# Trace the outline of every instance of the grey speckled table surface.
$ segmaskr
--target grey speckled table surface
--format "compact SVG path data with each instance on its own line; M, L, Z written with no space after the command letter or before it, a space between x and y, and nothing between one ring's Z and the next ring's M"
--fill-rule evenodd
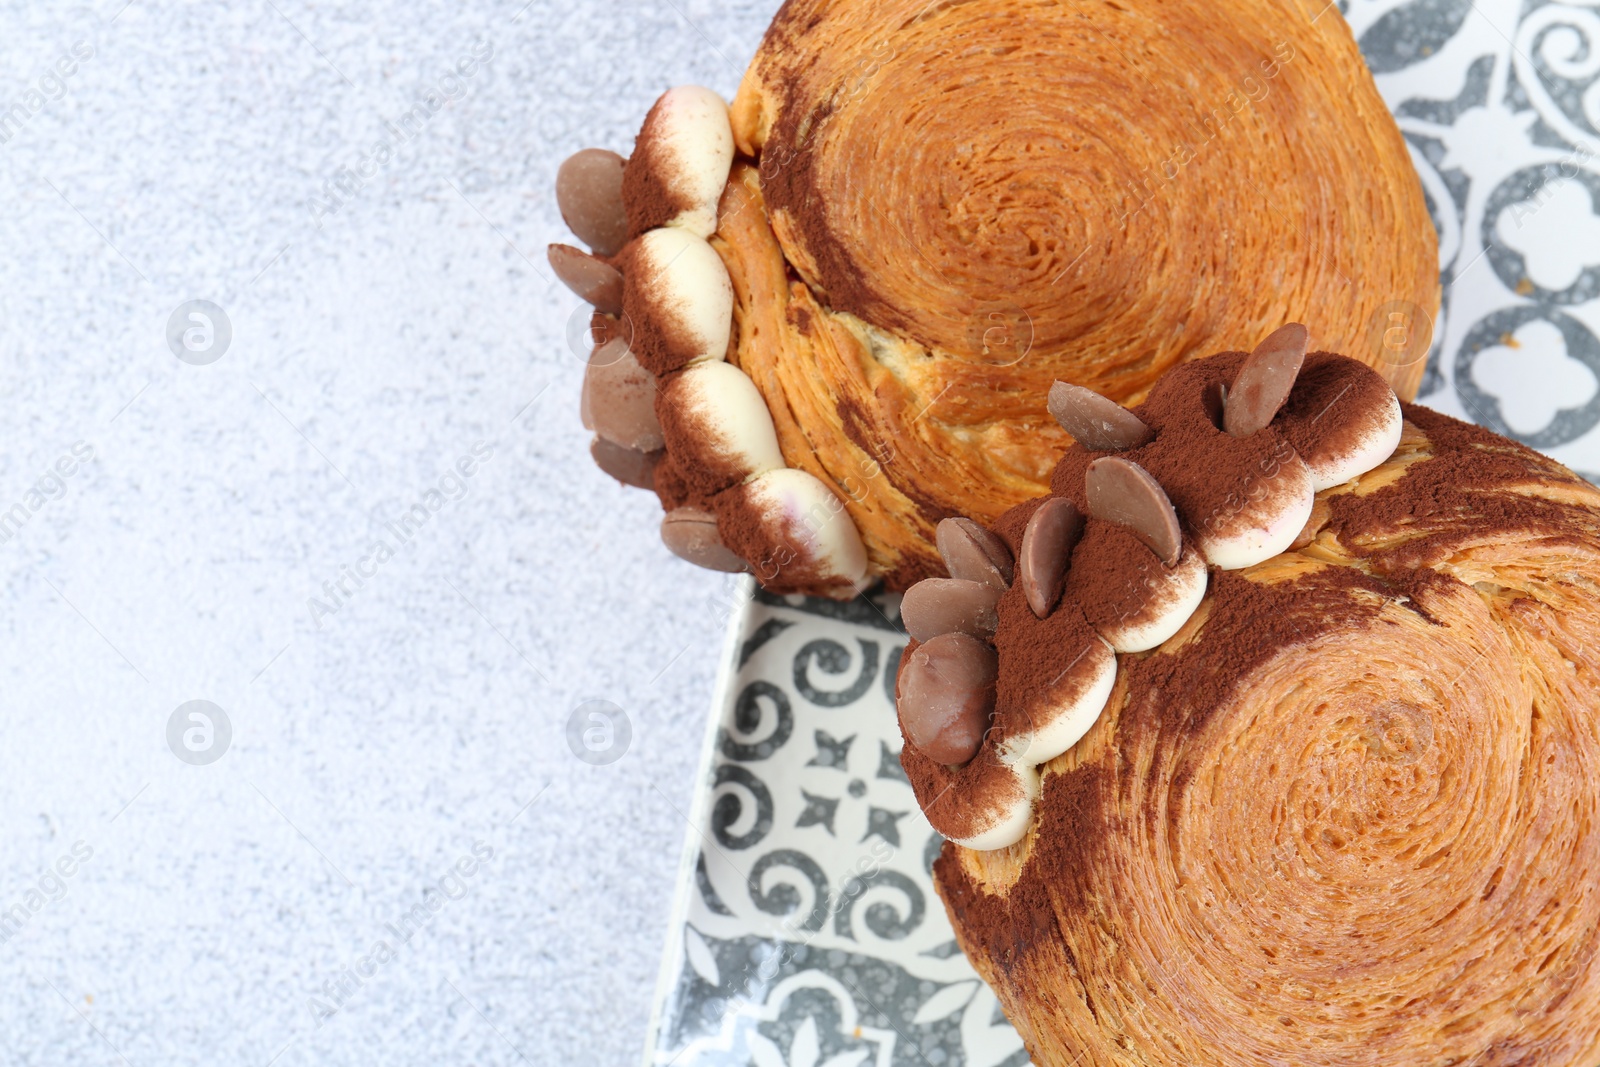
M0 394L0 582L0 1064L630 1064L642 1049L726 613L728 586L671 558L649 534L658 505L593 470L575 413L582 364L562 335L576 301L550 280L542 248L563 235L550 188L560 159L588 143L626 150L648 104L669 85L696 81L730 95L777 1L424 4L263 1L222 5L109 0L92 6L7 3L0 12ZM607 767L580 763L564 740L569 714L591 697L625 707L634 733L626 756ZM218 330L181 361L168 342L168 321L191 300L212 301Z

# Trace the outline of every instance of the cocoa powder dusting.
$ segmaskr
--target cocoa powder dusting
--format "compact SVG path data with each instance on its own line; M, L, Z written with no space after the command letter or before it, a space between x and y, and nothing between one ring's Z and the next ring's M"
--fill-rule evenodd
M719 535L726 546L748 562L757 580L771 593L815 592L840 584L835 580L830 582L823 566L816 558L811 544L812 534L797 522L775 525L769 516L753 505L745 486L737 485L715 494L711 509L717 517Z
M1146 622L1167 605L1165 577L1170 570L1138 537L1125 527L1093 518L1088 524L1083 538L1072 555L1068 571L1065 597L1081 606L1089 623L1098 629Z
M655 470L654 489L664 511L669 512L681 507L692 507L705 511L712 511L712 502L710 498L693 490L684 476L680 465L669 450L662 457Z
M1359 445L1367 429L1358 417L1359 413L1378 409L1392 396L1392 389L1381 376L1353 359L1330 352L1315 352L1307 355L1294 388L1276 423L1285 439L1309 462L1319 457L1345 455Z
M1058 462L1051 479L1052 492L1085 507L1084 479L1090 462L1113 454L1133 461L1151 473L1167 492L1187 533L1195 534L1214 524L1249 524L1256 509L1270 508L1270 487L1287 463L1295 462L1295 451L1287 436L1291 431L1306 440L1349 442L1366 429L1369 408L1355 403L1330 403L1347 384L1354 390L1370 388L1369 377L1385 389L1389 387L1357 362L1325 352L1306 357L1313 370L1307 401L1298 383L1288 403L1269 427L1245 438L1232 437L1217 426L1206 409L1207 387L1232 382L1248 354L1234 351L1176 366L1160 379L1145 402L1131 410L1157 433L1154 439L1141 447L1120 452L1096 452L1075 444ZM1298 424L1320 415L1311 429Z
M1019 583L1015 583L1001 598L998 606L999 624L995 645L999 660L994 731L996 745L1003 746L1010 737L1033 731L1038 708L1063 705L1077 698L1085 687L1085 652L1101 642L1076 603L1064 597L1046 618L1035 616Z
M1363 625L1378 613L1382 599L1353 597L1356 589L1384 590L1382 583L1351 568L1328 566L1292 582L1268 586L1233 572L1214 573L1208 597L1210 614L1198 637L1174 653L1154 652L1118 657L1123 676L1105 715L1115 716L1117 739L1100 760L1061 774L1046 773L1035 816L1038 835L1018 883L1002 898L972 886L949 844L934 871L942 894L952 911L959 909L958 932L982 954L1017 960L1029 952L1060 949L1036 937L1054 927L1057 907L1072 910L1093 905L1083 872L1095 869L1092 855L1109 838L1126 832L1113 815L1120 774L1138 749L1155 752L1156 763L1176 747L1178 772L1167 793L1178 797L1200 767L1185 765L1181 749L1231 697L1237 684L1270 659L1338 628ZM1011 621L1003 617L1001 633L1006 635ZM1152 805L1147 817L1159 817Z
M661 376L680 370L697 356L704 354L698 351L696 340L683 326L681 316L670 306L658 290L643 283L646 271L635 269L634 261L638 254L638 245L630 245L618 255L619 267L623 274L623 319L630 324L630 347L636 359L653 374Z
M1594 539L1600 531L1592 510L1538 497L1490 491L1497 487L1574 484L1581 481L1554 462L1502 436L1425 409L1404 405L1405 418L1428 436L1431 454L1411 465L1395 483L1363 496L1347 493L1326 497L1332 513L1329 525L1347 549L1366 556L1374 572L1329 563L1284 582L1251 581L1243 572L1212 572L1203 624L1193 638L1174 650L1119 656L1121 677L1106 714L1113 717L1115 736L1097 761L1045 776L1035 814L1036 838L1020 878L1004 897L988 893L970 881L953 845L946 845L934 869L936 883L968 948L1007 967L1038 951L1059 952L1056 915L1097 906L1085 872L1094 871L1097 851L1127 828L1116 824L1116 797L1132 767L1160 764L1176 768L1165 793L1176 800L1206 767L1186 760L1185 748L1230 701L1237 686L1270 660L1332 633L1371 625L1385 604L1397 603L1434 623L1426 605L1441 591L1459 584L1456 578L1426 566L1460 543L1506 532L1543 532L1552 539ZM1039 678L1056 649L1015 635L1028 620L1017 616L1015 596L1007 594L999 637L1003 680L1013 674ZM1083 584L1079 597L1100 580L1097 573L1126 563L1091 529L1074 555L1072 572ZM1395 548L1362 553L1353 539L1395 531L1410 524L1430 531ZM995 531L1014 545L1036 500L1000 518ZM1058 490L1078 482L1093 453L1066 456L1057 472ZM1166 421L1170 393L1160 390L1138 414L1153 425ZM1153 804L1144 812L1154 833L1160 814ZM1019 667L1024 645L1040 662ZM1215 460L1203 451L1188 461L1196 467ZM1079 573L1079 565L1102 553L1105 559ZM1215 370L1232 370L1219 359Z
M996 745L985 743L974 758L958 766L943 765L926 756L909 742L902 747L900 759L919 805L925 813L932 812L942 825L955 828L956 836L969 837L981 831L987 819L1016 801L1019 789L1013 772L999 761ZM896 681L896 705L900 703L900 680L920 643L912 639L902 651ZM908 737L901 723L902 735Z
M1039 497L1018 504L1004 512L989 529L1003 540L1011 551L1014 558L1020 553L1022 540L1028 523L1034 513L1049 497ZM1058 496L1066 496L1076 504L1080 501L1064 493L1054 493ZM1080 503L1080 511L1084 507Z
M676 458L676 473L689 491L702 499L708 499L738 483L747 473L740 464L728 457L718 455L706 443L715 439L716 430L687 403L681 395L686 386L683 374L673 374L661 379L656 387L655 410L668 453Z
M631 240L651 229L664 225L683 211L695 206L688 198L673 189L667 177L672 172L673 162L667 155L656 131L658 124L658 112L662 105L659 100L647 114L631 156L624 165L622 195L628 221L628 236Z
M1415 405L1401 404L1405 418L1428 436L1433 455L1411 466L1400 481L1363 497L1347 493L1329 498L1330 524L1341 542L1385 571L1425 567L1457 545L1497 530L1528 530L1554 537L1570 536L1575 529L1593 529L1593 518L1587 509L1558 501L1491 490L1537 482L1578 485L1583 481L1554 461L1493 432ZM1398 530L1405 525L1429 531L1389 550L1362 550L1360 539Z
M1176 367L1159 381L1145 402L1134 411L1158 433L1150 443L1123 455L1146 469L1161 483L1190 533L1205 529L1209 524L1248 521L1247 514L1263 491L1285 462L1293 461L1292 451L1274 429L1265 429L1245 438L1235 437L1216 427L1205 412L1205 388L1216 381L1231 382L1247 354L1228 353Z

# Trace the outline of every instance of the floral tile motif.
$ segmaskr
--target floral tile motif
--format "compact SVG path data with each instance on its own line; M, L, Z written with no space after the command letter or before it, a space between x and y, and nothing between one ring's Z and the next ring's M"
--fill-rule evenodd
M1439 234L1444 306L1433 330L1433 345L1422 397L1429 405L1519 439L1592 478L1600 471L1600 195L1600 6L1593 0L1354 0L1342 6L1411 149Z
M906 641L898 626L898 597L880 595L843 604L755 592L735 620L693 825L646 1059L656 1067L718 1065L766 1067L1020 1067L1028 1061L1019 1039L958 949L928 873L941 841L921 815L898 763L900 741L892 710L892 683ZM1338 0L1409 143L1440 238L1443 306L1433 328L1423 401L1526 442L1592 478L1600 474L1600 0ZM1394 346L1405 350L1416 324L1402 320Z

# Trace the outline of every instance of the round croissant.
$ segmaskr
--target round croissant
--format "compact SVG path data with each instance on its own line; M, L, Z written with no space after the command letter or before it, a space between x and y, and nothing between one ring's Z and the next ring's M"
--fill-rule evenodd
M722 126L704 90L673 90L653 109L620 184L631 245L597 265L566 257L568 284L611 294L619 269L625 289L620 318L645 369L667 381L704 361L726 361L753 381L768 415L735 402L682 417L681 390L656 393L665 453L635 460L668 509L715 515L721 540L771 588L847 596L876 576L896 590L940 571L933 528L950 514L988 521L1041 491L1066 438L1044 408L1052 381L1075 383L1117 401L1136 401L1168 367L1204 353L1242 346L1286 319L1306 323L1316 343L1376 366L1404 398L1415 394L1438 300L1436 237L1405 143L1378 95L1344 19L1321 0L1151 0L1134 4L1006 0L788 0L767 32ZM749 441L766 440L768 416L785 468L805 475L805 510L837 500L822 552L809 528L751 503L779 499L772 487L743 491L751 480L778 480ZM694 269L648 247L664 229L687 232L671 246L700 251L705 237L727 270ZM731 422L751 431L733 448L716 428Z
M1403 434L1391 457L1351 482L1321 492L1297 548L1243 569L1214 571L1204 602L1157 650L1122 657L1104 711L1078 744L1041 766L1037 798L1015 844L985 851L947 845L934 872L960 942L1042 1067L1117 1065L1551 1064L1585 1067L1600 1058L1600 823L1600 673L1600 493L1564 468L1504 438L1420 408L1405 407ZM1016 589L1000 600L1000 633L1023 612ZM996 528L1017 549L1016 519Z

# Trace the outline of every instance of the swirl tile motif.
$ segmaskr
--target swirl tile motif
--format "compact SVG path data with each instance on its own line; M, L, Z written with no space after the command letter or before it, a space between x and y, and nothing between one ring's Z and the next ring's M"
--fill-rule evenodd
M755 593L735 627L695 822L671 930L649 1063L773 1067L941 1066L1020 1067L1028 1058L992 995L958 950L928 875L941 841L918 810L900 765L891 691L904 645L896 596L837 602ZM1411 148L1439 235L1444 304L1434 323L1403 301L1383 307L1368 338L1397 361L1430 359L1421 394L1425 403L1523 441L1596 480L1600 477L1600 0L1338 0Z
M1439 235L1444 308L1432 328L1431 362L1418 399L1527 443L1594 479L1600 471L1600 200L1600 5L1591 0L1383 0L1341 5L1411 148ZM1417 333L1429 328L1408 309L1392 308L1373 326L1372 339L1403 358L1415 357Z
M1028 1061L1020 1040L999 1012L996 999L959 953L929 873L942 841L921 814L899 761L900 739L892 703L892 684L906 640L898 625L897 595L841 603L755 592L735 630L722 705L707 749L706 792L692 817L697 828L668 951L667 980L651 1057L658 1064L755 1064L761 1067L913 1067L939 1049L947 1066L1018 1067Z

